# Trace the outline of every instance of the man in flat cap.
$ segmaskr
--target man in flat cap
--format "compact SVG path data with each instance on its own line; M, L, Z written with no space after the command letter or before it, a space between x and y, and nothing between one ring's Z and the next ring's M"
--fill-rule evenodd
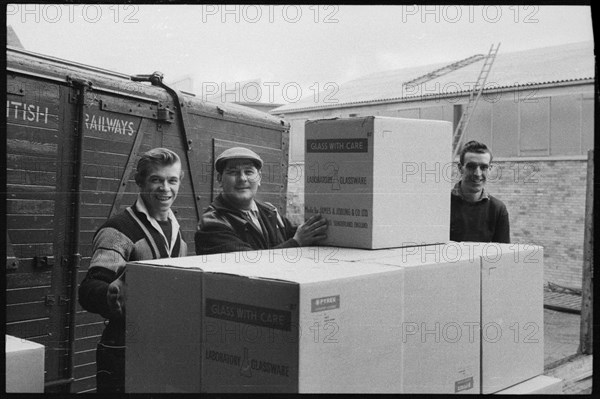
M274 205L256 200L255 196L261 183L261 170L263 162L259 155L249 149L241 147L233 147L222 152L215 160L215 166L218 181L222 191L202 215L195 237L196 255L239 251L306 246L315 244L326 237L327 221L320 215L315 215L299 226L293 226L287 218L281 216Z

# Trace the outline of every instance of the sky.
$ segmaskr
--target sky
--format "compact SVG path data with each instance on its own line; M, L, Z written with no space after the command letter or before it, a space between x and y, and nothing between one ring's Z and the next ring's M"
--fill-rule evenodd
M363 76L382 71L443 62L450 63L479 53L486 54L493 43L501 43L501 53L569 43L593 40L590 6L445 6L419 5L385 6L317 5L123 5L9 4L6 9L8 25L12 26L26 50L132 75L161 71L167 84L189 78L194 82L190 87L178 86L201 95L215 94L222 89L231 93L226 99L232 101L291 103ZM234 93L234 88L245 88L249 81L254 82L250 89Z

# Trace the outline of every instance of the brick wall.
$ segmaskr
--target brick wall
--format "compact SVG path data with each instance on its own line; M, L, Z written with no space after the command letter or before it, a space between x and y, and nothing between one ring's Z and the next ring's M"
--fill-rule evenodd
M582 276L584 221L586 181L586 160L510 161L493 160L495 166L490 173L487 186L490 193L496 196L505 203L509 212L512 242L537 244L544 247L544 281L570 287L581 288ZM287 215L295 223L302 223L304 214L304 165L300 163L292 163L289 174ZM457 173L452 173L452 181L457 180Z
M565 286L581 288L582 280L586 179L587 160L556 161L518 161L494 162L496 171L492 173L488 183L488 189L505 203L508 209L511 227L511 242L533 243L544 247L544 280Z

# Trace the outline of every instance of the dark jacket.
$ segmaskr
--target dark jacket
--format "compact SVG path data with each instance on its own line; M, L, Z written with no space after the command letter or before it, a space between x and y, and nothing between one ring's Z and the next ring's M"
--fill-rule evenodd
M287 219L279 216L276 207L271 204L255 201L258 209L260 222L265 235L261 233L249 219L239 210L231 206L220 194L207 209L201 217L195 237L195 244L196 254L210 254L240 251L279 248L298 247L299 245L293 238L297 228L290 223Z
M464 199L458 190L460 186L460 181L451 192L451 200L450 240L455 241L487 242L506 243L510 243L510 232L509 217L507 209L503 202L484 191L481 200L474 202L470 202Z

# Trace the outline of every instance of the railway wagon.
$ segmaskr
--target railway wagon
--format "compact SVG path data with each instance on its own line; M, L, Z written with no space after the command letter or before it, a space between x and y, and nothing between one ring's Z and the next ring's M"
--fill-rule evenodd
M98 315L85 312L77 303L77 288L89 266L93 234L106 219L135 201L137 190L133 177L139 155L153 147L167 147L178 153L182 160L184 175L178 198L173 207L192 256L194 249L193 237L200 215L218 192L213 165L213 158L228 146L243 145L262 155L264 162L260 198L275 204L284 215L286 204L289 124L280 119L259 111L234 104L215 104L173 89L163 83L161 73L131 76L9 47L7 51L6 172L6 333L45 345L45 392L95 392L95 348L104 327L104 320Z

